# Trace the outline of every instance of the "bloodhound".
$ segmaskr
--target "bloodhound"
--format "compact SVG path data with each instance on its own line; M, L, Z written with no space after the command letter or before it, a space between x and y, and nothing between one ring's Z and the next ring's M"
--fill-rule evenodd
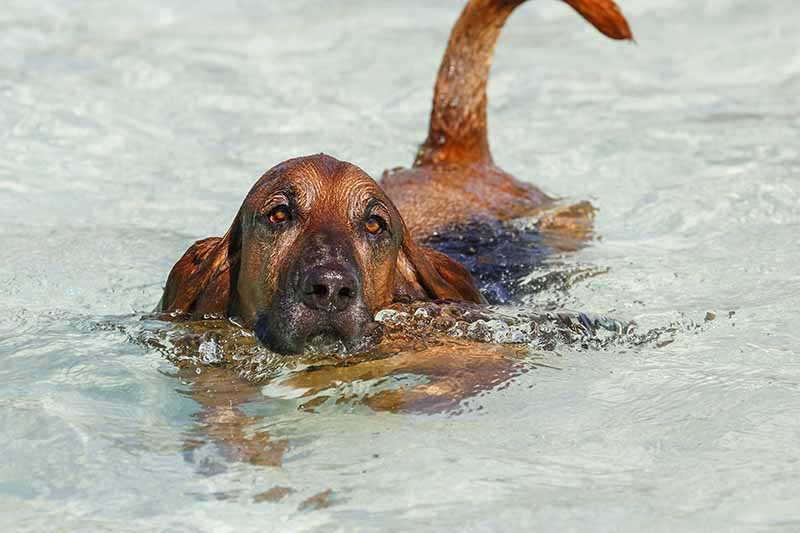
M179 318L238 317L242 324L254 330L260 342L279 353L298 353L306 347L338 340L355 347L370 332L376 312L394 303L435 300L451 300L480 303L485 301L467 268L445 254L420 244L427 238L454 225L502 221L539 212L553 204L553 199L532 185L517 180L494 164L488 143L486 121L486 85L495 44L505 20L523 0L470 0L453 29L436 81L428 137L420 147L412 168L386 171L379 184L355 165L321 154L287 160L267 171L252 187L225 236L198 240L172 268L158 309ZM632 39L627 22L612 0L563 0L600 31L613 39Z

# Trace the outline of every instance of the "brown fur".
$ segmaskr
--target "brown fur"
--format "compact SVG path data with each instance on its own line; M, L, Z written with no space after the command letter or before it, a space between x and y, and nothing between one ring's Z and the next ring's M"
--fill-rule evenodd
M382 188L357 167L322 154L283 162L264 174L251 189L226 235L222 237L197 241L174 266L168 278L160 307L162 311L195 318L236 315L252 326L259 309L271 306L280 292L287 266L314 247L318 235L350 244L363 277L364 298L370 314L396 301L447 299L479 302L483 300L467 270L447 256L419 245L417 241L449 225L483 218L505 220L536 212L554 201L533 185L522 183L495 165L489 149L486 128L486 86L494 47L505 20L523 0L470 0L453 29L436 83L428 137L419 149L413 168L383 173ZM255 222L276 193L286 186L294 189L307 210L298 230L267 247ZM378 253L367 248L353 221L368 199L378 199L394 229L391 245ZM623 16L611 0L564 0L604 34L617 39L631 39L631 33ZM564 227L550 220L550 227Z
M502 27L510 13L525 0L471 0L464 9L452 31L436 82L427 138L420 147L412 169L395 169L384 173L381 184L403 214L414 238L422 238L452 223L484 218L507 220L536 212L553 204L553 199L531 184L520 182L494 164L487 137L486 90L493 52ZM614 39L633 39L627 22L612 0L564 0L602 33Z
M306 238L320 232L322 228L337 232L340 239L353 239L349 211L342 208L361 190L381 199L390 210L389 218L397 219L399 233L398 244L378 261L364 253L359 254L361 267L371 275L366 277L364 290L369 308L377 310L399 300L450 299L480 302L481 298L468 273L463 267L443 254L416 244L408 235L397 210L377 185L357 167L322 154L288 161L267 172L251 189L232 225L224 237L203 239L194 244L174 266L168 278L161 305L165 312L194 317L238 315L251 324L260 300L268 301L277 290L277 275L293 254L303 253ZM313 206L302 233L298 235L291 246L274 247L267 251L255 246L248 246L253 227L253 219L268 201L271 194L282 187L294 185L305 192Z

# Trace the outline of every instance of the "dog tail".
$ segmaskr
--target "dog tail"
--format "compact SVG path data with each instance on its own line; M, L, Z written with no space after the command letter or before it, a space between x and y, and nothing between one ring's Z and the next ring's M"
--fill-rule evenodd
M448 164L492 163L487 134L486 107L487 103L486 86L494 49L501 30L510 13L526 0L470 0L454 26L439 71L434 93L428 137L420 147L413 166ZM626 20L613 0L563 0L602 33L613 39L633 39Z

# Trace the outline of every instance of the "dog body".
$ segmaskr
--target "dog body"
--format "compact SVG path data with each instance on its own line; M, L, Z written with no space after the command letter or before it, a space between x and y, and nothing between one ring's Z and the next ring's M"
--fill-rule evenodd
M305 346L340 340L355 347L368 332L375 312L394 303L424 300L454 300L478 303L485 302L468 270L452 258L419 243L455 225L507 220L536 212L551 204L553 200L534 186L520 182L493 163L486 134L486 86L494 46L507 16L524 0L470 0L453 30L436 83L428 137L420 148L412 168L385 172L380 186L356 166L322 154L288 160L270 169L254 185L225 236L197 241L171 270L159 308L173 316L193 318L236 316L253 329L264 344L281 353L301 352ZM611 0L564 0L601 31L612 38L631 38L627 23Z

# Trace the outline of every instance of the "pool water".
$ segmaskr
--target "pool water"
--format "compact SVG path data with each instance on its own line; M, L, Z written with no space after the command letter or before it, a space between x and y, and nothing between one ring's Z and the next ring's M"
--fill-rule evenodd
M431 413L385 412L352 402L328 402L315 409L298 409L299 400L276 384L237 406L249 424L229 427L204 406L196 386L157 348L130 339L157 302L168 270L193 240L224 233L254 179L281 159L323 151L371 172L410 163L425 134L434 75L461 2L344 2L172 1L124 3L10 0L0 12L0 448L0 531L403 531L408 530L747 531L800 529L800 62L799 4L793 0L681 2L674 0L620 0L639 44L606 41L560 2L530 2L514 12L499 42L489 90L490 137L496 161L505 169L568 201L590 200L597 210L595 241L532 272L525 282L564 272L591 272L526 295L523 311L557 307L636 321L641 332L671 330L670 342L610 343L595 347L566 342L530 355L536 362L452 409ZM224 446L244 430L258 460L247 460Z

